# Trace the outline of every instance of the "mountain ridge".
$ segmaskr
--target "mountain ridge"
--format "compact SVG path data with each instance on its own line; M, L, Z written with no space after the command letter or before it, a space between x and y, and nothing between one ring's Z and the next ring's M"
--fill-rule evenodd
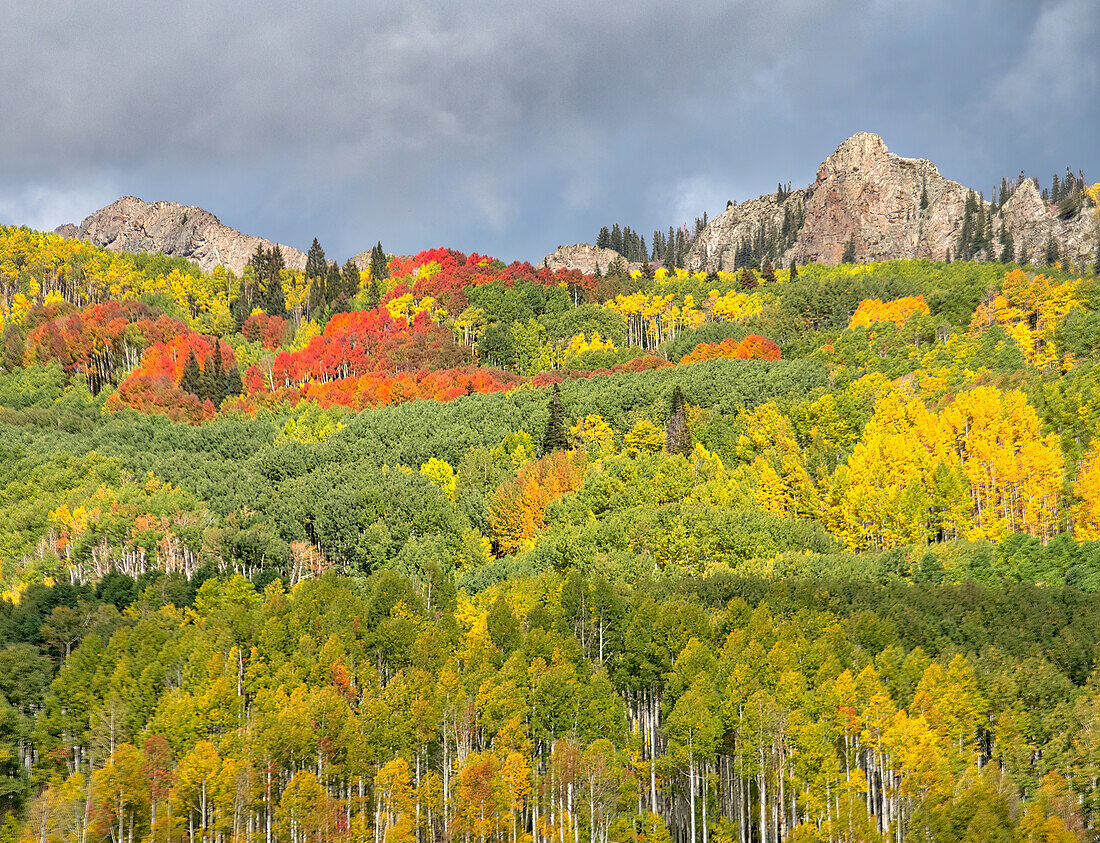
M212 213L202 208L168 201L147 202L135 196L125 196L87 216L80 225L66 224L55 229L55 233L121 252L155 252L188 258L208 273L221 263L239 275L260 243L268 248L279 244L287 267L304 269L306 257L300 250L257 236L245 234L223 223Z
M958 256L973 190L943 176L933 162L923 158L905 158L890 152L880 135L859 131L844 141L819 165L814 182L803 188L784 190L729 205L697 235L683 263L691 271L733 270L746 263L749 251L758 260L765 254L778 265L816 262L834 266L847 255L860 263L897 259L944 259ZM221 264L240 274L258 245L275 246L271 240L232 229L206 209L165 201L150 202L126 195L87 216L79 226L67 223L54 232L122 252L156 252L192 259L206 272ZM1006 246L1000 235L1002 224L1015 254L1033 258L1055 243L1061 256L1079 264L1094 259L1100 234L1096 217L1089 207L1068 217L1044 199L1033 180L1024 177L1001 205L972 198L969 212L978 207L986 223L986 240L977 255L997 260ZM609 264L610 256L584 242L550 252L541 261L552 268L573 268L592 273L596 263ZM306 257L302 251L280 244L288 268L304 269ZM362 269L369 259L369 250L350 258Z
M850 243L855 262L926 258L940 260L957 256L966 216L967 198L977 191L942 176L935 164L924 158L905 158L890 152L880 135L861 131L846 139L819 167L812 185L782 195L775 193L730 206L711 221L696 239L685 263L693 271L731 270L736 267L738 250L746 249L761 232L782 232L784 218L789 214L804 221L793 238L779 241L775 262L839 264ZM1015 248L1033 256L1053 239L1064 255L1079 263L1094 257L1098 235L1095 217L1087 212L1062 220L1056 206L1044 200L1032 179L1023 179L1002 207L977 199L994 237L985 257L996 260L1004 244L998 239L1002 220Z

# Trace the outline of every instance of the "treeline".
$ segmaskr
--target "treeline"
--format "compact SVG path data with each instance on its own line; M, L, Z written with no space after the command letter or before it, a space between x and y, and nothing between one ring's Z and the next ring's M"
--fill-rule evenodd
M597 247L610 249L620 254L629 262L640 263L652 261L668 268L683 268L685 259L697 237L708 225L707 215L704 211L703 217L695 219L692 227L685 225L678 227L670 226L667 233L655 229L652 234L651 249L647 251L645 238L628 226L622 227L616 222L610 229L603 225L595 240Z

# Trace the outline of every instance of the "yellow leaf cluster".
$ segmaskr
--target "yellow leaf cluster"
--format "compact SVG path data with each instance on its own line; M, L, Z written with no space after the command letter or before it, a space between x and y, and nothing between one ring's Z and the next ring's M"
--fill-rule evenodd
M1072 361L1059 360L1054 338L1055 330L1071 311L1083 309L1081 280L1069 281L1057 284L1047 276L1040 274L1030 278L1023 270L1017 269L1007 274L1001 294L977 307L969 328L973 334L993 325L1001 325L1021 349L1029 363L1040 368L1050 368L1063 363L1070 365Z
M914 314L929 314L929 309L922 295L904 297L885 303L878 299L866 299L861 301L849 324L849 329L854 329L860 327L867 327L877 322L889 321L900 327L908 321Z

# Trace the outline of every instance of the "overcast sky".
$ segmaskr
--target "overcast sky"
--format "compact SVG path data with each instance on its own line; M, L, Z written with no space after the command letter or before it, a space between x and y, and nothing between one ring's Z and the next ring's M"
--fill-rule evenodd
M1 0L0 25L0 221L52 230L127 194L203 206L234 227L305 249L316 235L331 258L344 258L380 240L389 252L407 253L440 245L535 262L558 245L594 239L600 225L621 222L645 234L769 191L780 181L806 186L823 158L855 131L876 131L898 155L931 158L945 176L985 190L1023 169L1044 183L1068 166L1100 181L1100 2L1091 0L703 0L689 2L541 0L315 2L194 0L171 4L142 0Z

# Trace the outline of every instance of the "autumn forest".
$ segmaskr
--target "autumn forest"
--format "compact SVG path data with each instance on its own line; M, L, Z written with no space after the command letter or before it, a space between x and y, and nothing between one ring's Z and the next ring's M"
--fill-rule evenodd
M965 260L775 266L748 253L737 272L690 273L673 233L634 263L619 258L589 274L442 249L335 263L315 240L303 272L286 266L279 249L260 247L240 274L161 255L118 253L20 227L0 227L0 843L798 843L850 841L1087 841L1100 833L1100 262Z

